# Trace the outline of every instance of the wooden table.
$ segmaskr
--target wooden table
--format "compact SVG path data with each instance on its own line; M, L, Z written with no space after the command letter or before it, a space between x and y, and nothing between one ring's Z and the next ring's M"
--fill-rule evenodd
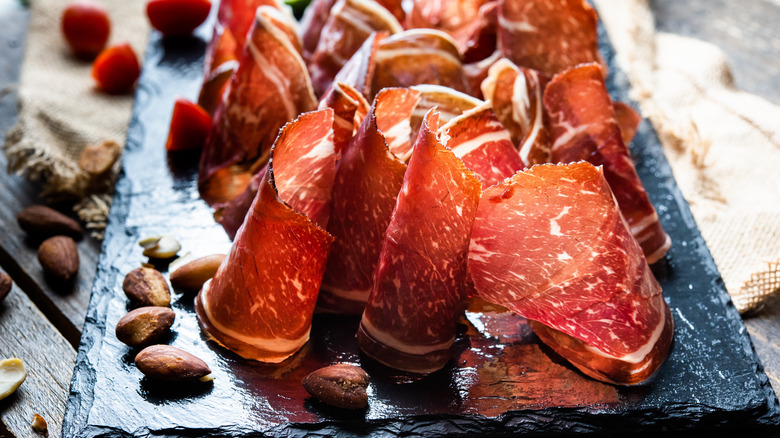
M35 186L5 172L7 161L0 153L0 223L5 231L0 234L0 267L14 278L14 290L0 305L0 358L21 357L27 366L28 378L15 394L0 402L0 437L36 436L29 424L34 412L42 415L48 421L50 436L59 437L69 386L100 248L100 243L88 236L79 243L81 266L77 280L65 289L45 281L36 258L36 247L26 240L14 217L24 207L38 202ZM744 90L758 94L780 105L780 40L775 33L780 19L780 3L776 0L748 0L741 2L722 0L650 0L659 29L699 38L716 44L724 49L732 66L736 85ZM0 144L14 123L17 101L14 84L18 78L28 13L16 0L0 0ZM780 298L771 298L763 313L745 321L761 361L774 387L780 389Z

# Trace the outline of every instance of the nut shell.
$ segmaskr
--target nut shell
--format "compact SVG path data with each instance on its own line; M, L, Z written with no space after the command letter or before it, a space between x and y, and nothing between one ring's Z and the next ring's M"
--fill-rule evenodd
M204 283L215 275L219 267L226 256L222 254L216 254L196 259L181 266L170 274L170 280L172 285L176 288L188 292L192 292L200 290Z
M20 226L27 234L36 239L43 239L57 235L63 235L78 239L82 237L83 231L78 222L59 212L43 205L33 205L22 210L17 216L17 220Z
M67 282L71 280L78 271L80 262L77 246L75 242L72 238L65 236L54 236L42 242L37 253L38 259L45 273L51 277L63 282Z
M136 347L148 345L154 343L167 333L175 320L175 313L171 309L164 307L141 307L130 312L120 319L116 326L115 333L118 339L122 342L132 347Z
M0 272L0 301L1 303L8 294L12 288L13 283L10 276L4 272Z
M362 409L368 405L368 397L366 391L369 381L369 376L362 368L347 364L336 364L316 370L305 377L302 383L307 392L317 399L325 403L336 407L348 409Z
M178 348L166 345L153 345L142 350L135 358L135 363L138 369L147 377L152 379L168 381L183 381L200 379L210 374L211 371L205 362L193 355Z
M139 306L153 306L170 307L171 297L170 289L163 275L155 269L144 267L131 270L126 276L123 282L123 290L130 299Z

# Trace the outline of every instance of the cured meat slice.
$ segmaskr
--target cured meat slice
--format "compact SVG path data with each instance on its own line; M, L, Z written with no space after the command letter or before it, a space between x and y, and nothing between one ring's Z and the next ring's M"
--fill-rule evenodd
M463 67L456 43L449 35L443 32L431 29L412 29L387 37L381 41L376 56L376 65L373 78L372 89L372 95L376 95L381 89L391 87L407 87L420 84L430 84L446 86L465 93L470 93L469 85L463 71Z
M480 297L489 302L507 307L530 320L530 324L541 340L587 375L602 381L624 385L640 383L650 377L666 358L673 336L673 321L661 290L623 218L600 168L584 162L565 165L539 165L518 173L510 179L484 190L472 231L468 262L470 273Z
M481 6L490 0L415 0L407 23L407 28L432 28L442 30L449 32L455 32L470 25L478 14Z
M551 141L543 120L543 92L547 79L534 70L518 67L506 59L501 59L490 68L488 76L482 84L482 89L485 99L491 101L495 114L504 126L508 129L524 163L528 166L544 163L549 163L551 159Z
M408 138L409 132L408 123L409 115L415 106L420 93L414 90L401 88L390 88L381 91L355 137L344 151L338 166L333 192L333 205L328 230L336 239L329 255L317 309L327 312L358 314L362 313L373 283L373 277L384 237L406 170L406 165L391 152L389 146L395 142L392 138Z
M212 116L222 100L229 81L238 65L238 58L240 49L231 31L217 24L214 28L213 37L207 48L204 69L204 81L201 88L198 100L198 104L206 110Z
M320 109L331 108L334 110L334 122L333 126L334 134L334 147L337 157L341 152L349 143L369 110L369 106L362 94L352 87L348 85L340 83L335 83L328 93L321 101L319 107Z
M471 94L478 99L486 99L481 88L481 84L488 78L489 70L492 66L500 60L501 56L500 52L496 51L491 55L485 59L467 64L464 65L464 73L470 85L472 92Z
M603 63L598 49L597 12L584 0L499 0L498 25L498 47L502 54L518 66L537 70L549 76L580 63L595 62Z
M663 257L671 244L669 236L664 232L657 215L637 174L628 150L623 141L612 103L603 80L602 70L598 64L592 63L578 66L556 75L545 89L544 104L549 120L549 129L554 142L552 148L552 158L554 162L566 163L584 160L596 165L603 165L605 175L632 233L641 246L648 263L653 263Z
M420 100L411 117L411 138L416 139L420 128L426 115L431 109L436 108L439 123L444 124L467 111L477 107L484 102L464 93L459 92L451 88L435 85L424 84L410 87L420 92ZM406 162L411 157L411 149L407 152L398 151L397 155ZM433 129L439 127L430 127Z
M451 149L454 154L464 162L465 166L473 171L480 180L483 187L489 187L494 185L517 172L525 167L511 140L510 135L493 113L490 104L487 102L453 119L439 129L439 136L442 144Z
M358 343L364 352L378 361L393 368L418 373L430 373L442 368L450 358L458 312L463 309L463 285L466 274L466 260L470 233L481 191L479 180L456 156L439 142L433 128L439 124L433 109L426 117L417 140L385 237L374 278L372 290L358 330Z
M471 20L469 24L453 35L459 45L459 49L464 63L473 63L488 58L496 51L497 45L498 5L498 1L491 1L482 5L479 9L477 19ZM478 90L478 87L472 91Z
M338 0L333 7L327 20L321 31L320 37L309 66L314 88L318 95L323 94L330 86L336 75L373 32L386 31L392 33L402 32L401 26L393 15L374 1L364 0Z
M623 102L614 101L613 105L618 125L620 126L621 136L624 144L627 146L631 143L637 131L642 119L641 115L629 105Z
M302 52L304 60L309 61L319 41L322 30L330 14L330 12L337 0L313 0L306 8L300 22L302 45L303 50Z
M254 169L260 168L268 158L269 151L281 127L300 113L316 109L317 105L305 65L285 33L281 31L267 19L268 6L261 6L257 11L256 20L224 99L215 112L213 128L208 138L201 157L199 177L199 189L203 198L211 204L228 201L242 192L249 183Z
M247 38L251 27L255 19L257 9L261 6L266 6L279 11L283 11L288 15L289 19L293 18L292 13L289 8L280 0L220 0L217 15L217 20L220 25L230 30L237 42L237 46L239 49L243 47Z
M359 49L336 75L333 83L340 83L352 86L355 89L362 93L365 99L370 99L371 93L371 86L375 64L376 51L378 50L379 42L389 34L386 32L375 32L370 35Z
M304 115L286 126L275 145L269 171L265 173L258 193L229 253L212 280L205 284L196 299L196 310L202 327L213 340L243 357L264 362L278 363L291 356L308 341L312 317L328 253L333 237L306 216L306 212L317 215L321 214L321 183L327 179L327 170L320 172L316 182L310 177L303 181L297 179L312 166L301 167L312 162L327 163L323 168L333 165L325 153L332 152L332 143L328 146L321 133L332 129L332 109ZM306 199L313 192L314 201Z
M327 226L330 210L331 195L338 153L335 149L336 118L332 109L324 109L319 111L304 114L284 127L276 141L293 144L275 152L277 163L274 167L277 189L281 197L296 210L306 215L316 224L323 228ZM216 206L215 219L224 227L230 238L234 238L252 204L269 168L267 163L254 176L244 192L229 202ZM279 158L279 154L296 153L296 159Z

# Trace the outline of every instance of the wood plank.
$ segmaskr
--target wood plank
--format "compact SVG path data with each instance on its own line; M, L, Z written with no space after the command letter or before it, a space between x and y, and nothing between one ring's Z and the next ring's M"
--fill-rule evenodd
M659 30L697 38L717 45L725 52L738 88L757 94L774 103L780 104L780 39L777 34L780 17L780 0L747 0L736 2L725 0L691 0L683 2L676 0L651 0L651 6L655 15L656 25ZM762 363L775 391L780 390L780 297L772 297L766 304L764 309L756 315L744 317L744 321Z
M58 285L46 281L37 259L37 242L30 241L18 225L16 216L23 208L35 203L40 203L35 185L27 182L20 176L6 174L7 161L4 155L0 153L0 206L0 223L4 225L4 232L0 234L0 264L14 279L74 347L78 345L81 329L88 304L100 248L100 244L94 238L87 237L78 243L81 266L75 282L65 285ZM16 1L5 1L0 3L0 91L0 113L0 145L4 144L5 133L14 126L17 114L17 104L16 85L23 56L24 40L29 12Z
M59 437L73 368L75 363L76 351L20 289L15 285L13 289L0 306L0 358L18 357L24 362L28 375L26 380L15 393L0 402L0 416L2 420L0 427L0 435L23 437L40 437L32 429L30 424L33 414L38 413L47 421L50 437Z

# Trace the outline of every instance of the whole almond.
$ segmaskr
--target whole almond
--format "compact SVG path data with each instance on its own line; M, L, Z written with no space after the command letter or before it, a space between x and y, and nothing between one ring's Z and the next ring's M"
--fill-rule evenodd
M94 176L101 176L109 171L118 158L121 152L121 147L114 141L108 140L101 143L85 147L81 153L78 162L79 167L88 174Z
M123 282L123 289L127 296L135 303L141 306L157 306L166 307L170 306L171 296L169 287L163 275L157 270L145 267L141 267L130 271L126 276Z
M336 364L316 370L305 377L302 383L307 392L317 399L325 403L336 407L348 409L359 409L367 407L368 401L366 390L369 383L369 376L362 368L347 364Z
M59 235L69 236L75 239L81 238L83 234L81 226L74 220L57 211L45 206L39 205L33 205L22 210L17 216L17 220L20 226L27 234L36 239L44 239L52 236Z
M4 272L0 272L0 303L6 297L12 288L13 283L10 276Z
M173 381L179 381L199 379L203 378L211 373L211 371L206 363L192 354L172 346L164 345L153 345L146 348L139 352L135 359L135 363L138 369L147 377L158 380Z
M76 244L72 238L65 236L54 236L41 243L37 253L38 259L45 273L50 276L60 281L65 282L69 281L78 272L79 266L79 256Z
M204 283L215 275L219 267L226 256L222 254L216 254L196 259L181 266L170 274L170 280L172 285L176 288L185 291L192 292L200 290Z
M174 321L175 317L175 313L171 309L164 307L141 307L130 312L120 319L116 327L115 332L118 339L122 342L132 347L145 346L155 342L168 332Z

